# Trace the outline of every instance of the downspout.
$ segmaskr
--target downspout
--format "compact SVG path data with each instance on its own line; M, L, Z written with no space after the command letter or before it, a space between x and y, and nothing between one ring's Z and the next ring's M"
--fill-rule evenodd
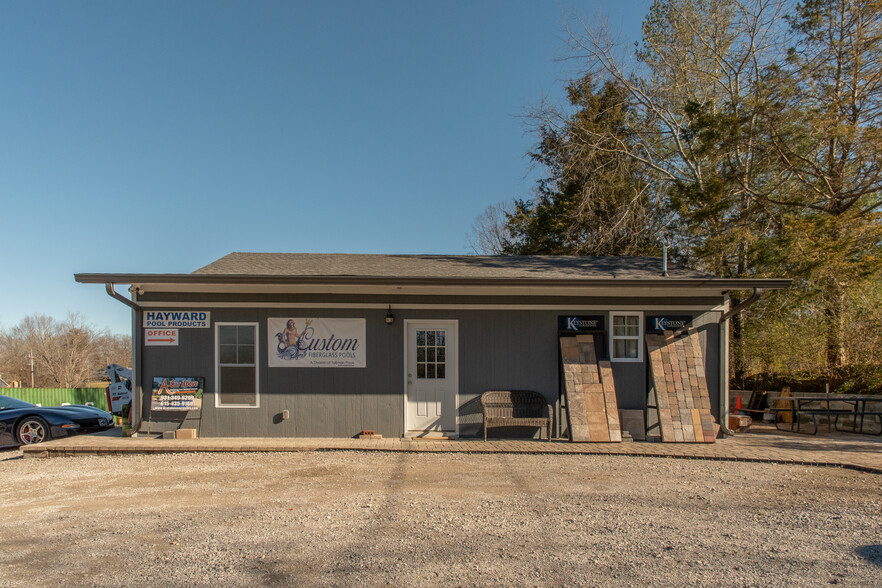
M735 436L734 432L728 429L729 391L729 319L757 301L760 297L762 290L755 287L752 295L734 307L723 313L719 319L720 331L720 396L719 400L720 410L720 428L726 436ZM729 297L726 293L726 306L729 306Z
M759 299L762 292L761 288L754 288L752 295L721 316L718 322L722 323L729 320L731 317L745 309Z
M142 357L141 342L139 327L142 322L142 307L132 300L128 299L116 292L112 283L105 283L105 289L108 295L128 306L133 310L132 347L133 351L132 374L132 391L133 397L130 416L131 418L131 431L136 432L140 429L141 421L141 415L142 391L139 377L141 357Z

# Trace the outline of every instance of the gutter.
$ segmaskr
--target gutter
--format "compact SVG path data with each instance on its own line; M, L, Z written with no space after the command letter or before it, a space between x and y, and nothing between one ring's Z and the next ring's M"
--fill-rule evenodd
M89 284L107 283L126 284L136 284L140 286L197 285L255 286L274 285L302 286L307 285L379 285L402 286L508 286L531 287L569 287L578 288L595 287L708 288L727 290L743 290L752 288L773 289L789 288L793 280L785 279L725 279L709 277L678 278L664 277L645 278L609 277L583 278L497 277L453 276L387 276L365 275L282 275L218 274L100 274L82 273L74 275L75 282Z
M140 428L141 422L142 389L139 376L139 367L142 356L140 331L139 326L142 322L143 308L134 301L124 297L115 291L113 283L105 282L105 289L108 295L129 307L133 310L132 346L133 354L131 383L133 396L130 415L131 429L136 435Z
M734 307L722 314L718 322L720 326L720 358L721 362L720 377L720 413L721 419L720 428L726 436L735 436L734 432L728 429L729 399L729 319L754 303L761 297L762 289L754 286L752 295Z

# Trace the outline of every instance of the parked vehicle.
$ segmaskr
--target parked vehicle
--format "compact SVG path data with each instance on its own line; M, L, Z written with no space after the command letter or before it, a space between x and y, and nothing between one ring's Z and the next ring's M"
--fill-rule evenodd
M22 400L0 395L0 446L11 445L29 445L71 435L101 431L115 427L112 415L106 411L91 406L79 405L41 407Z

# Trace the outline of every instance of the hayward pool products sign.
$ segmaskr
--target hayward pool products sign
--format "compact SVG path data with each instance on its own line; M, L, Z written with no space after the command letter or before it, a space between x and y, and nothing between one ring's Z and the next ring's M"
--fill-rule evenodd
M674 331L691 327L692 320L692 316L646 316L646 328L647 332L653 332Z
M558 330L575 333L593 333L604 330L604 317L600 315L595 315L591 316L558 316Z
M268 356L268 367L319 367L366 368L365 319L359 318L288 318L267 318Z
M143 328L165 329L188 328L210 328L210 312L202 311L153 311L145 310L143 317Z

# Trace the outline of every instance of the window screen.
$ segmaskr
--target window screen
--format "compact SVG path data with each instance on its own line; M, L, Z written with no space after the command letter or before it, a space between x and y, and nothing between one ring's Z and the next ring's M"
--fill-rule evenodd
M623 314L611 314L612 332L612 359L637 361L641 360L642 353L641 336L641 314Z

